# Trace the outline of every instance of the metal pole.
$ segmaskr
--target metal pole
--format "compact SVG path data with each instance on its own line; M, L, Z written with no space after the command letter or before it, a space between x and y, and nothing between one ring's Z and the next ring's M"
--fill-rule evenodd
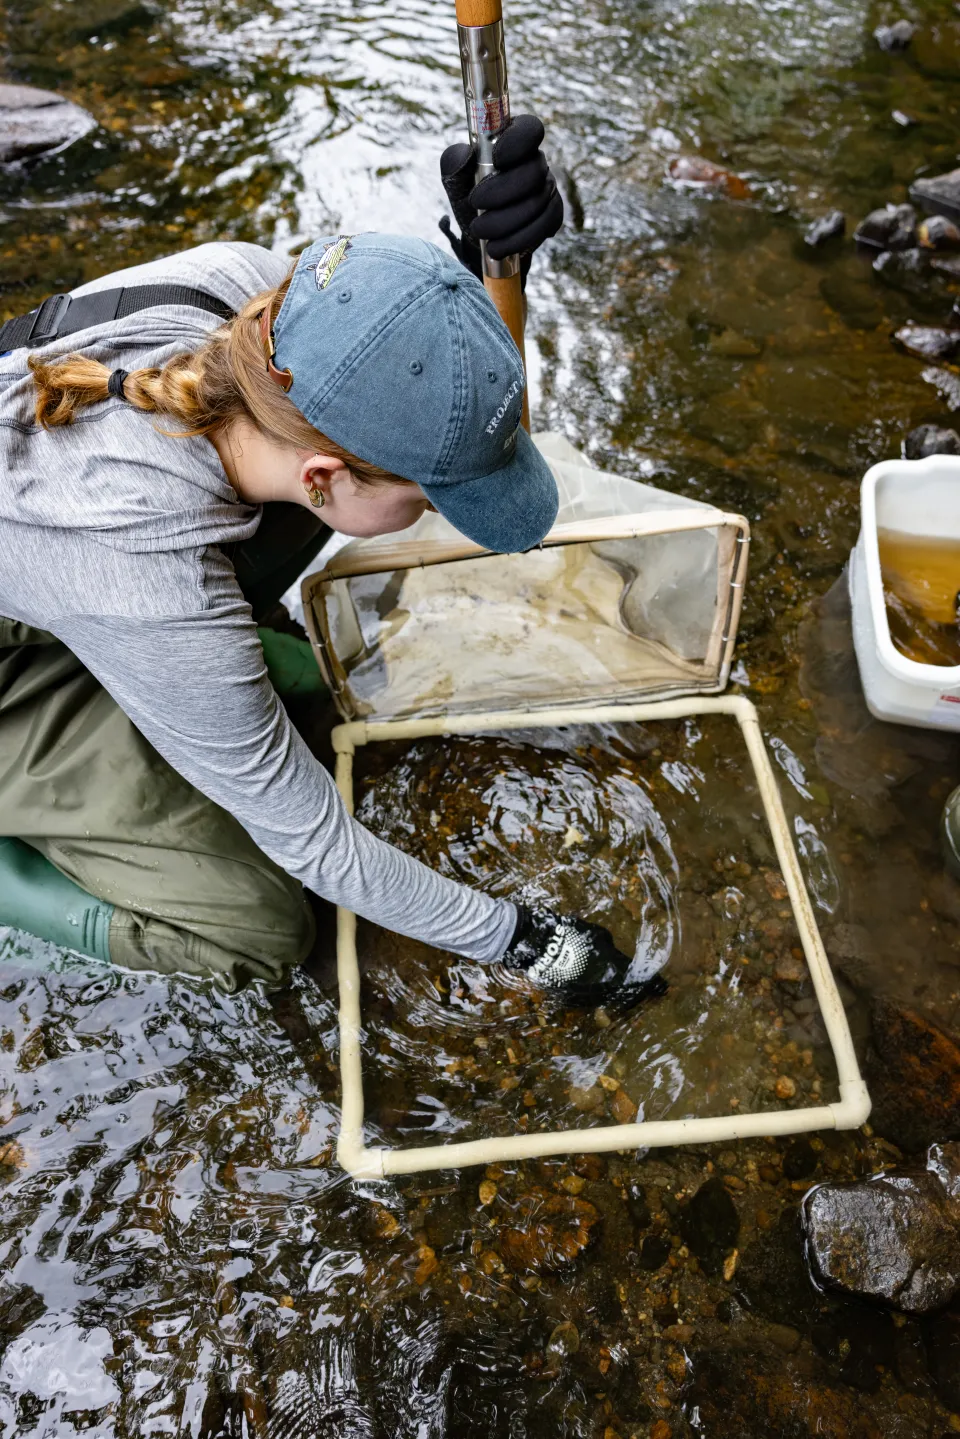
M493 142L510 117L510 109L501 0L457 0L458 37L468 129L471 143L478 153L477 181L493 172ZM519 255L513 255L499 261L489 258L486 242L481 241L484 284L524 360L524 317ZM529 430L528 396L524 390L522 424Z

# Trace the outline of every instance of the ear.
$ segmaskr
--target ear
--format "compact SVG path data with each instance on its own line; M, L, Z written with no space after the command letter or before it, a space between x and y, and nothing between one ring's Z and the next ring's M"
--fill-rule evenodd
M312 489L319 489L328 501L331 497L333 485L342 477L349 477L349 472L341 461L330 456L315 453L306 457L302 462L298 481L306 494Z

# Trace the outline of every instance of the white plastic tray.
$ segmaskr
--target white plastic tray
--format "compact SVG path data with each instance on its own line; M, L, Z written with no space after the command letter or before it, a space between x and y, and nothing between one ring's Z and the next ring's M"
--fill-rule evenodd
M896 649L890 634L884 596L878 533L879 528L910 535L943 537L960 540L960 456L934 455L919 461L891 460L874 465L866 472L861 485L861 532L851 556L849 575L855 649L866 702L872 714L882 720L928 728L960 731L960 666L941 666L913 661Z

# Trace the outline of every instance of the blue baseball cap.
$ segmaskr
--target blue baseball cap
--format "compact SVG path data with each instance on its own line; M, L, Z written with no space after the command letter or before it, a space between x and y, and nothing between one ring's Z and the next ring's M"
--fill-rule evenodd
M490 550L513 553L535 546L553 525L558 509L557 488L549 467L520 425L524 380L521 356L480 281L435 246L417 238L375 233L319 238L301 256L274 326L275 366L292 374L287 394L299 411L323 434L364 460L418 484L439 512L464 535Z

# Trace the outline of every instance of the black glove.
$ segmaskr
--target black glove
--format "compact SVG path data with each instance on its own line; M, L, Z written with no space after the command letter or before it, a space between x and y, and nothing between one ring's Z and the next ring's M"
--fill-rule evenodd
M552 174L540 149L544 136L543 124L535 115L523 114L510 120L492 147L495 171L474 185L477 154L467 143L454 144L444 151L440 162L442 183L462 234L455 236L447 216L439 223L459 260L476 275L482 279L480 240L486 240L489 257L499 260L513 254L521 254L521 274L525 280L532 252L559 230L563 220L563 203Z
M518 918L513 938L502 960L508 969L522 973L536 986L578 1007L591 1007L612 1001L619 1007L627 1007L665 993L668 986L659 974L639 981L626 980L632 960L617 948L607 930L602 927L577 918L561 917L550 911L532 911L518 904Z

